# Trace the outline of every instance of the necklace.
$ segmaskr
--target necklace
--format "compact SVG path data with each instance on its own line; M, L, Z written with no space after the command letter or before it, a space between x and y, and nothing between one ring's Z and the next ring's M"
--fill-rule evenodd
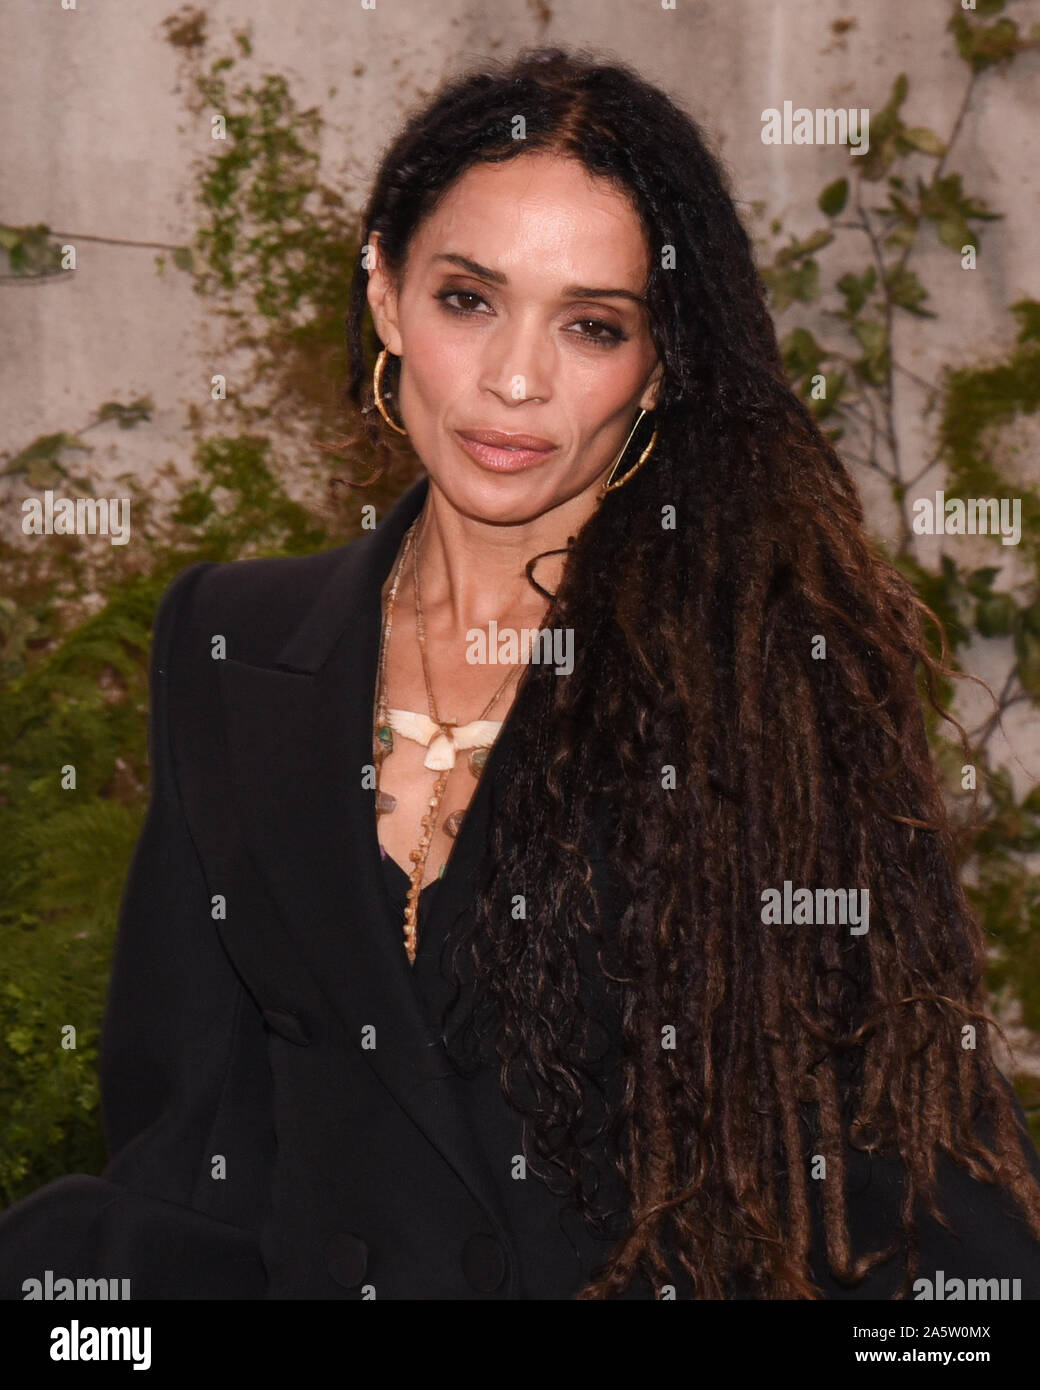
M439 772L421 821L419 847L410 852L411 867L403 926L404 944L410 964L414 964L417 946L418 905L425 866L447 780L458 749L470 749L469 768L475 778L482 774L491 746L503 723L485 719L518 669L512 667L478 719L462 726L455 720L439 719L427 658L425 624L421 601L416 539L417 518L406 534L387 599L379 661L373 746L376 766L376 817L394 811L397 799L381 790L379 784L382 762L393 749L394 731L429 748L423 765ZM400 579L409 551L412 555L416 610L416 625L429 711L428 715L388 707L386 667L394 610ZM444 829L453 839L457 836L464 813L456 811L445 820Z

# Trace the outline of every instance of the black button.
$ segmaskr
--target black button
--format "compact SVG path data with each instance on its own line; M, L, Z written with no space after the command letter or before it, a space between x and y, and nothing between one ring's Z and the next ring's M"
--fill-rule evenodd
M368 1247L364 1241L349 1232L332 1236L326 1247L326 1261L328 1270L332 1278L343 1287L352 1288L360 1284L366 1274L368 1255Z
M298 1014L286 1010L268 1009L263 1011L262 1017L266 1026L285 1040L300 1046L308 1046L311 1041L311 1034L304 1021Z
M484 1234L475 1234L466 1241L462 1249L461 1261L464 1274L471 1286L481 1292L491 1292L499 1288L505 1279L507 1264L505 1253L500 1243L495 1237Z

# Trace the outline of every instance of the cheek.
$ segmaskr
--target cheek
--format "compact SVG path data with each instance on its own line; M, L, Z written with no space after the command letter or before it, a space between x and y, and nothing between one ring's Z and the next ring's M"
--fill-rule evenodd
M594 444L627 428L633 405L633 398L639 391L642 378L629 359L626 363L611 361L599 364L595 371L580 363L572 373L564 373L557 385L558 396L577 437L587 444Z
M445 329L443 321L424 315L422 320L409 325L407 334L408 380L411 399L408 403L416 405L424 414L441 415L452 400L464 395L479 375L479 348L472 334L468 340Z
M589 418L600 419L607 417L624 408L638 388L640 378L636 364L630 355L623 356L603 350L604 360L590 364L582 360L568 376L567 383L573 398L580 402L584 414Z

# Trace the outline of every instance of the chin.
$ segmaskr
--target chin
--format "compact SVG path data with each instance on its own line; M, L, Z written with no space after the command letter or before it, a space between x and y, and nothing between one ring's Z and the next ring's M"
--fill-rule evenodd
M490 475L474 477L434 477L431 473L431 480L455 509L472 520L499 525L518 525L528 523L549 512L566 499L547 488L542 480L535 481L525 473Z

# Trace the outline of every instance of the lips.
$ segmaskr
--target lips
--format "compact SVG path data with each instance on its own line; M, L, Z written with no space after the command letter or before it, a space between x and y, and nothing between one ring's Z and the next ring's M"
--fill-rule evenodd
M468 429L455 432L462 446L469 455L484 466L496 472L509 472L520 471L546 461L556 450L557 446L550 440L535 435L482 429Z
M533 451L548 451L555 447L552 441L530 434L511 433L493 430L465 430L458 432L465 438L496 447L521 449Z

